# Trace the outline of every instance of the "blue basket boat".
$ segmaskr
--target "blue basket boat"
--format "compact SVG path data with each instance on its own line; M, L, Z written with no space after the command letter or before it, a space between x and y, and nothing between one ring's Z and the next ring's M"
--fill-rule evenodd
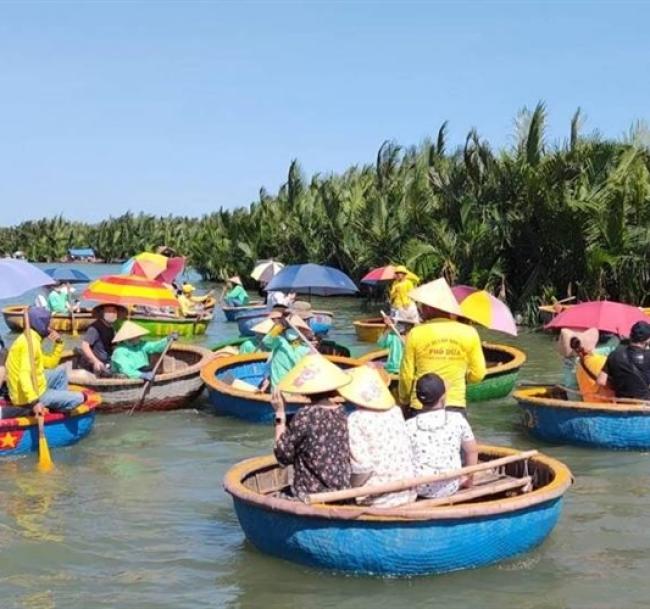
M502 493L471 502L416 509L417 503L397 508L373 508L351 505L310 505L284 498L280 493L288 487L288 471L279 467L272 456L256 457L237 464L227 472L224 482L225 490L232 496L236 513L246 538L261 552L304 565L356 574L402 576L434 574L479 567L504 560L529 551L543 542L558 522L565 493L573 481L569 469L557 460L538 454L525 464L520 461L503 467L506 474L519 477L526 473L532 477L533 489L529 492L512 496ZM517 453L507 448L481 446L481 460L489 460Z
M557 387L540 385L518 389L513 395L523 413L523 424L533 436L546 441L556 443L564 443L610 449L643 450L650 448L650 407L643 404L612 402L588 402L570 401L565 391Z
M260 301L255 301L249 305L236 307L222 306L222 310L225 316L227 321L232 322L237 321L240 317L263 311L267 312L271 310L268 306Z
M215 358L201 370L201 377L208 389L208 400L213 411L220 415L228 415L256 423L273 423L275 414L270 402L271 398L269 393L258 393L254 390L268 374L268 353L254 353L250 354ZM305 397L296 395L291 397L286 403L285 409L288 414L292 414L309 402ZM336 356L326 356L330 360L344 369L357 365L357 360Z
M253 327L268 317L270 311L265 308L256 312L249 312L248 314L239 316L236 320L239 330L241 336L246 337L254 336L255 334L252 330Z
M87 391L87 398L85 403L66 414L53 412L44 416L44 431L50 448L57 448L75 444L89 434L95 422L95 408L102 402L98 393ZM38 452L38 423L36 417L29 416L0 420L0 458Z

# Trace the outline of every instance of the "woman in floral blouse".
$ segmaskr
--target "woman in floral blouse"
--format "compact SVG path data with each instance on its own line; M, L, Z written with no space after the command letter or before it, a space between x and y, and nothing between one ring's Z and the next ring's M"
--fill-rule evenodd
M279 464L286 466L293 465L292 495L299 498L307 494L346 488L350 487L350 456L347 417L338 397L337 389L349 383L350 379L343 371L319 354L312 353L301 360L279 383L272 395L272 404L276 412L275 424L275 455ZM283 392L308 396L312 403L300 409L287 427Z
M348 425L353 474L367 474L363 484L374 485L413 477L414 473L412 450L404 418L401 409L395 405L395 401L377 369L362 365L347 372L352 379L351 383L339 389L340 394L359 408L348 416ZM367 505L386 507L396 506L415 501L417 495L414 489L408 489L403 491L362 498L357 502Z
M418 415L408 420L407 427L413 450L416 476L439 474L462 467L461 452L465 455L464 466L476 465L478 458L478 448L471 427L462 413L445 410L445 383L436 373L428 373L419 378L416 384L416 396L423 406ZM420 486L417 490L420 497L444 497L454 494L460 486L467 487L473 485L471 476L461 482L458 478Z

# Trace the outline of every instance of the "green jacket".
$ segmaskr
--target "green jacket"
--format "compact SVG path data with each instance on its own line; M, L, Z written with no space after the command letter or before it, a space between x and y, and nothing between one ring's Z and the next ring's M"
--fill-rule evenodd
M150 366L149 355L162 352L167 344L167 338L154 341L140 341L135 344L119 344L115 348L112 355L111 360L112 369L114 373L121 374L133 379L140 378L141 373L141 369Z
M250 301L248 294L244 288L239 285L235 285L231 290L226 293L225 298L227 302L232 303L233 306L240 306L247 305Z
M69 301L68 294L59 292L53 289L49 294L47 299L48 305L49 310L53 313L69 313L68 305Z
M287 341L285 337L281 336L267 336L261 341L264 347L271 352L270 365L270 374L271 386L275 387L280 381L309 351L307 347L300 345L295 346Z
M384 367L387 372L393 374L399 374L404 351L404 345L398 336L393 331L386 331L380 338L377 343L380 348L389 350L386 363Z
M239 345L239 354L246 354L253 353L258 351L258 345L253 339L248 339L244 341Z

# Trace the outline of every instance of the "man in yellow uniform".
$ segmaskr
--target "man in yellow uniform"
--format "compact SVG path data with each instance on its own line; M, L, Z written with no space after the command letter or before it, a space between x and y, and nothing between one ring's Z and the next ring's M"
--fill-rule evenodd
M395 267L394 272L395 277L390 288L389 295L392 317L398 316L412 323L419 323L419 318L417 308L409 294L414 289L415 285L416 276L408 271L407 267L399 265Z
M440 278L424 285L410 292L410 297L419 304L424 322L411 330L407 337L400 371L399 392L400 403L418 409L422 407L415 397L415 384L422 375L429 373L437 373L443 379L447 388L447 409L452 411L456 410L464 414L466 406L466 381L477 382L485 378L486 366L479 335L475 328L455 320L455 316L460 314L460 308L450 288L444 279Z

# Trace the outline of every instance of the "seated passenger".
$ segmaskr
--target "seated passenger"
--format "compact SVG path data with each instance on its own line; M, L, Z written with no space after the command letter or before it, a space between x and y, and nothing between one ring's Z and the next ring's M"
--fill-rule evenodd
M403 318L399 314L392 320L388 316L383 316L386 325L386 329L376 344L381 348L388 350L388 355L384 368L390 374L399 374L404 351L404 339L414 324L410 321ZM399 336L389 327L388 322L393 323L395 328L399 331Z
M250 329L255 333L255 337L249 337L239 345L239 354L248 354L264 350L262 344L265 337L273 331L276 326L275 322L272 319L268 318L260 322Z
M621 344L608 356L602 371L598 376L597 383L603 387L609 386L614 392L616 397L644 400L650 400L650 353L647 349L650 345L650 323L640 320L631 327L629 340Z
M70 313L70 311L78 311L79 307L78 303L73 303L71 296L73 292L73 288L68 284L64 284L58 283L49 293L47 299L47 305L52 314L62 314L66 315Z
M178 296L178 300L180 308L180 312L183 317L194 316L201 314L203 311L203 306L212 296L212 291L200 296L192 294L197 290L192 284L186 282L183 284L181 292Z
M434 373L428 373L419 378L416 383L416 397L423 406L418 414L406 422L412 446L416 477L434 474L441 474L461 467L463 463L467 466L475 465L478 460L478 449L471 427L462 413L445 410L446 390L445 385L441 377ZM454 479L431 483L417 488L418 496L430 498L444 497L454 494L461 486L468 487L472 485L472 476L464 480ZM465 458L461 460L461 450Z
M312 493L349 488L351 473L349 441L347 419L344 407L339 403L337 390L350 382L350 377L318 353L306 357L285 376L273 393L272 404L275 411L275 442L274 451L277 461L284 466L293 466L292 495L297 498ZM303 395L309 398L311 403L300 408L288 425L282 392Z
M30 307L28 311L30 327L29 340L26 332L21 333L9 349L6 362L7 383L9 396L13 406L23 409L31 408L36 415L45 414L45 409L56 411L67 411L75 408L84 402L84 393L68 390L68 379L65 367L59 364L64 346L63 341L58 333L50 329L51 314L49 310L38 307ZM43 351L42 342L46 337L54 342L54 350L48 354ZM32 371L32 360L36 370ZM33 360L29 353L31 349Z
M147 329L127 319L122 325L112 341L115 346L111 358L111 366L113 374L122 375L132 379L140 378L146 381L150 381L154 378L151 372L152 366L149 359L150 355L163 352L168 342L179 338L175 332L168 337L153 341L144 341L140 338L150 333Z
M81 340L80 347L76 349L75 368L80 368L92 372L98 376L110 376L111 358L113 351L113 340L115 336L115 326L119 318L124 319L128 311L123 307L107 304L102 304L93 308L92 313L95 320L88 328Z
M271 388L275 388L283 377L296 366L298 362L311 351L302 341L298 333L288 325L284 315L277 313L272 313L272 318L279 327L278 331L282 333L278 335L272 332L266 335L262 340L263 348L270 352L270 382ZM298 317L294 315L289 318L292 324L306 334L310 332L309 327ZM260 390L266 390L263 385Z
M226 280L226 287L227 291L225 295L225 301L228 306L235 307L245 306L249 304L250 300L239 276L232 276Z
M413 456L412 449L405 421L401 409L395 405L395 401L379 371L368 366L359 366L346 372L352 379L351 383L342 387L338 391L347 401L356 405L357 409L348 416L348 429L350 442L351 468L354 487L366 484L375 485L414 477ZM357 499L360 504L385 507L396 506L415 501L417 494L413 488L412 489Z

